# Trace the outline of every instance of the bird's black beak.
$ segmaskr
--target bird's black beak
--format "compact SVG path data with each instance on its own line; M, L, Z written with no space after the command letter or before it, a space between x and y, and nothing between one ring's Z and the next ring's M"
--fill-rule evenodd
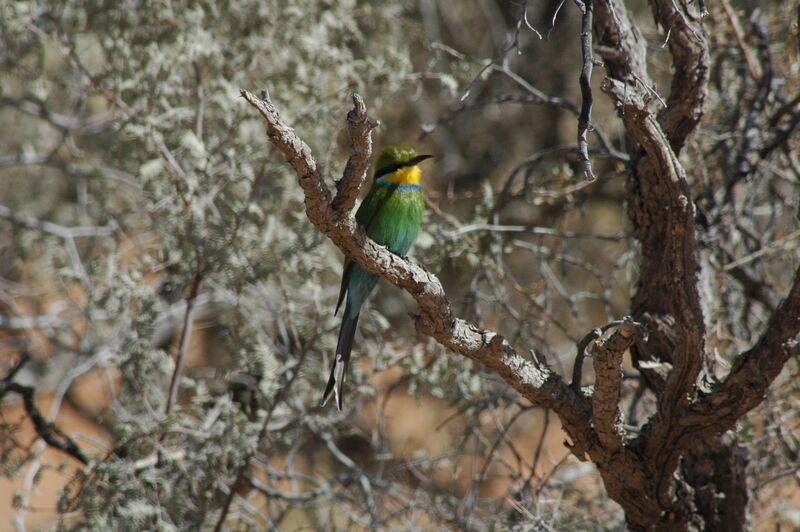
M435 157L432 155L420 155L413 158L406 163L405 166L414 166L425 160Z

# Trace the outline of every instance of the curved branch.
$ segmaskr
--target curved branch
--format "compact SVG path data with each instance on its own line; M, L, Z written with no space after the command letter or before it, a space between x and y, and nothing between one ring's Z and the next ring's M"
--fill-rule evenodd
M353 153L348 159L344 172L344 177L337 183L338 191L332 205L337 212L346 213L353 209L359 191L365 178L369 166L372 147L372 141L370 133L377 125L368 119L365 105L362 98L354 93L353 98L354 107L347 115L349 137L352 141Z
M88 464L89 460L77 444L67 435L53 423L49 422L40 412L35 401L35 388L14 382L13 378L30 359L26 352L17 363L0 382L0 400L8 392L15 393L21 396L26 413L32 423L37 434L46 444L67 454L84 465Z
M704 114L708 91L707 87L710 67L709 46L700 22L703 14L693 12L687 7L689 3L676 0L650 1L655 20L668 33L667 42L673 61L674 72L666 105L659 115L659 121L674 151L679 154L688 137L694 130Z
M347 165L339 186L340 193L346 189L348 198L338 204L346 210L338 211L333 207L332 198L309 147L283 122L271 101L264 95L260 98L244 89L241 93L247 102L258 110L266 122L268 138L283 154L294 169L304 192L307 216L314 226L328 237L343 252L368 271L407 291L417 302L420 312L416 319L417 329L451 350L478 362L494 371L523 396L536 405L553 409L560 417L565 429L574 440L591 444L597 441L588 423L589 402L574 392L562 378L545 365L528 360L515 351L503 337L491 331L483 330L473 324L453 316L450 303L438 278L420 266L393 253L369 239L355 221L349 210L363 180L361 160ZM349 129L356 156L363 157L367 152L364 148L370 145L371 126L360 98L356 96L354 109L348 114Z
M622 364L624 352L630 347L641 325L634 322L630 317L626 317L619 325L614 333L604 340L595 342L592 351L596 382L592 399L594 424L600 442L608 452L617 453L624 443L624 435L622 431L622 416L620 408L620 402L622 379Z
M763 401L767 389L777 376L790 358L800 356L800 273L799 266L790 292L774 313L771 320L756 345L738 357L728 376L712 393L701 396L697 402L691 406L682 422L687 426L700 427L703 434L718 434L733 427L739 419Z

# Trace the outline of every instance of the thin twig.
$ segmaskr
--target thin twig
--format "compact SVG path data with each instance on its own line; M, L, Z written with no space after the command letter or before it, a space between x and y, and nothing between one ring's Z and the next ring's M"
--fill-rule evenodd
M491 105L511 103L524 104L548 105L560 108L565 108L577 113L578 109L573 103L561 98L549 96L543 93L539 94L508 94L484 98L471 102L462 102L452 109L437 117L434 121L422 125L422 131L417 139L421 140L431 133L437 128L442 125L451 122L459 115L465 112Z
M573 367L571 386L577 393L581 393L581 387L583 363L588 345L597 339L602 335L602 329L598 327L593 329L588 333L584 337L578 344L575 361Z
M469 233L479 231L504 232L525 233L563 238L592 239L615 241L623 240L628 237L623 233L610 234L598 234L585 232L565 231L560 231L555 229L544 227L517 225L475 224L465 225L446 234L447 238L454 238Z
M287 381L274 398L263 423L256 441L260 443L265 441L270 431L270 422L277 406L283 401L285 397L290 391L295 380L300 373L299 369L304 364L306 353L307 352L303 351L297 363L283 373L290 375ZM228 494L224 502L216 524L214 528L214 532L220 532L230 510L231 505L236 494L236 487L245 480L251 462L257 451L258 447L256 446L246 455L239 468L233 481L228 486Z
M755 260L763 256L780 251L786 243L790 242L800 237L800 230L795 231L777 239L765 246L753 252L723 266L722 270L726 272Z
M200 65L195 61L193 64L195 74L196 92L198 100L198 105L195 126L195 133L198 139L202 141L203 137L205 106L205 95Z
M538 466L544 445L545 439L549 429L550 423L550 409L544 409L544 421L543 426L540 430L540 436L534 452L529 474L524 484L528 485L533 477Z
M581 0L583 8L581 36L582 68L579 79L582 97L581 111L578 121L578 132L577 136L580 153L580 157L584 167L584 172L587 179L593 181L596 177L592 169L589 153L587 137L587 132L591 125L592 96L591 83L591 78L594 61L592 53L592 30L593 0Z
M193 320L193 312L196 300L203 277L203 273L199 271L194 276L189 293L186 298L186 307L179 345L179 349L169 388L168 396L164 414L169 415L173 407L177 400L179 385L184 369L186 353L187 355Z
M772 88L772 68L768 42L765 30L755 19L752 24L753 33L759 43L760 77L754 78L758 83L757 91L746 107L748 111L741 132L741 140L738 151L735 155L733 167L729 169L725 185L726 189L726 198L730 199L734 186L748 177L756 169L758 161L766 157L771 149L763 148L759 151L757 141L764 137L763 125L766 119L765 110Z
M730 4L729 0L719 0L729 20L736 41L743 55L750 76L755 80L759 80L762 74L761 70L750 49L746 43L744 31L735 12ZM701 9L705 10L704 5Z
M566 0L561 0L555 10L552 16L551 21L550 27L548 30L546 38L549 40L551 34L554 29L558 15Z
M66 239L70 239L88 237L103 237L112 236L117 229L117 225L113 220L104 226L64 226L52 222L40 220L29 215L17 212L4 205L0 204L0 217L4 218L18 224Z
M0 107L14 107L20 111L45 120L61 131L79 135L87 135L99 133L108 127L115 118L114 110L106 110L84 118L57 113L48 108L45 102L35 96L29 94L18 98L6 97L0 97Z
M30 359L27 354L23 354L18 362L0 382L0 399L8 392L16 393L22 397L25 410L33 425L38 436L51 447L60 450L85 465L89 464L89 460L77 444L54 424L46 420L37 407L35 401L35 389L12 381L14 377Z

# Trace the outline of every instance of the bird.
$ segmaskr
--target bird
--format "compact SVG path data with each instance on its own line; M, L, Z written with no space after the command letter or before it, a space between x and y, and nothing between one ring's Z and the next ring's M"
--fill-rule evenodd
M426 205L422 192L422 170L418 164L434 155L418 155L413 148L399 145L388 145L382 149L378 157L373 181L369 192L358 208L355 219L371 240L400 256L405 256L418 235ZM345 302L334 359L329 378L320 405L325 405L333 393L336 399L337 409L341 411L343 404L343 388L348 369L357 323L363 306L379 279L376 275L369 273L351 259L345 258L340 290L334 316Z

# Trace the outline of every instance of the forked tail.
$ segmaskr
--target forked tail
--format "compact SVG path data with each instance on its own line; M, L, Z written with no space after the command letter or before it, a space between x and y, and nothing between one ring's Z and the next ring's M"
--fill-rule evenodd
M336 402L338 410L342 410L343 398L343 387L349 364L354 337L358 320L359 314L350 318L350 305L348 301L344 312L340 329L335 355L328 382L325 389L321 403L322 407L326 404L333 392L336 397ZM339 370L337 373L337 365L339 365Z

